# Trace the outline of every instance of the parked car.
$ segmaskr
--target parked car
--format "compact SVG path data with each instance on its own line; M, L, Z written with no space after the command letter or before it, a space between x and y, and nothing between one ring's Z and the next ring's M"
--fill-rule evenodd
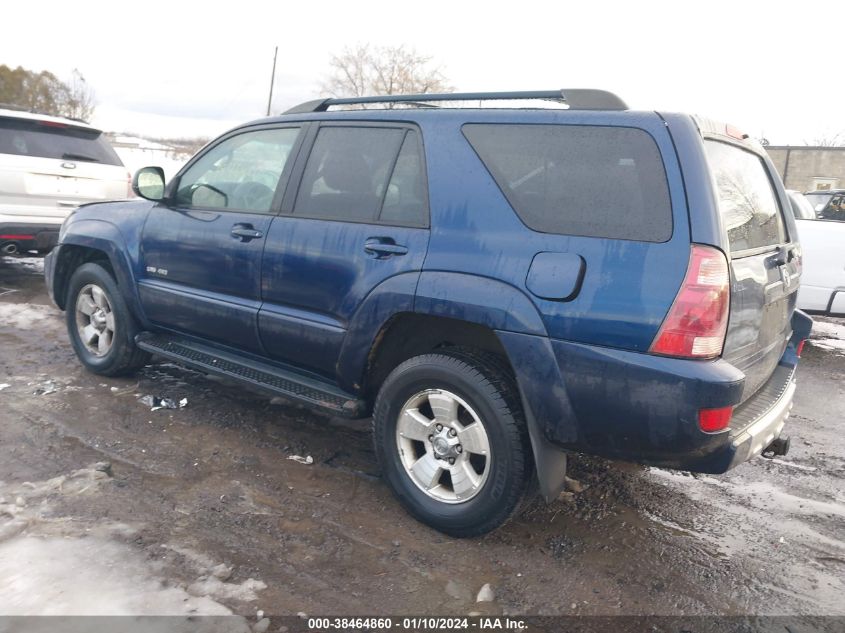
M0 252L11 254L21 251L47 252L56 242L61 223L73 209L87 202L126 198L130 193L130 175L100 131L81 121L5 108L0 108Z
M809 312L837 316L845 316L845 220L836 219L831 204L836 196L832 196L822 211L823 215L816 217L815 212L809 217L796 215L796 222L803 252L803 267L802 280L798 296L798 307ZM788 192L794 205L800 203L801 195L796 192Z
M812 204L805 195L800 192L793 190L786 190L790 206L795 219L816 219L816 213Z
M148 361L150 353L320 408L332 415L372 418L375 452L387 484L412 516L454 537L483 534L507 521L536 480L545 499L556 499L564 483L567 450L698 472L721 473L764 451L783 455L790 445L784 430L795 390L795 369L812 321L794 307L801 273L801 252L785 192L762 146L731 127L681 114L629 111L619 97L603 91L568 90L547 92L426 95L319 100L232 130L202 149L166 186L159 167L138 171L133 186L143 200L83 206L64 223L58 247L46 258L47 289L66 317L70 340L81 363L95 374L128 374ZM506 99L533 99L531 108L457 107ZM539 109L543 99L565 103L569 109ZM378 104L396 106L382 109L343 109Z
M809 191L804 194L811 203L818 218L822 219L837 220L841 221L845 219L845 190L841 189L828 190Z

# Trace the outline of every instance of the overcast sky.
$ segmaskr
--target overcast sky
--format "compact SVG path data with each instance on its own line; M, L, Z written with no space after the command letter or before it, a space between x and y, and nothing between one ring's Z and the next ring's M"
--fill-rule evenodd
M551 89L563 87L602 88L616 92L634 109L694 112L730 122L754 136L765 136L774 144L801 144L845 132L845 81L841 81L845 55L841 34L845 2L802 0L776 2L705 0L662 2L559 1L449 2L356 1L280 2L246 0L209 2L135 0L87 1L82 3L6 0L0 49L0 63L53 72L66 79L78 67L95 91L98 105L94 123L108 130L163 136L213 136L238 123L265 115L274 46L279 45L273 113L319 95L318 84L327 71L330 55L354 44L406 45L432 57L458 91Z

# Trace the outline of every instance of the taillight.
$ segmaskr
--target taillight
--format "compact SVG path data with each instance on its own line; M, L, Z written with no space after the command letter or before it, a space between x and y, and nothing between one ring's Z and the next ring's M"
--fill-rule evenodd
M699 426L702 431L707 432L715 432L720 431L728 427L733 410L732 406L713 409L701 409L699 412Z
M672 306L650 348L650 353L683 358L713 358L721 355L727 327L730 295L729 277L727 260L722 252L710 246L693 245L685 278Z
M131 198L135 197L135 195L132 188L132 175L131 173L127 171L127 198Z

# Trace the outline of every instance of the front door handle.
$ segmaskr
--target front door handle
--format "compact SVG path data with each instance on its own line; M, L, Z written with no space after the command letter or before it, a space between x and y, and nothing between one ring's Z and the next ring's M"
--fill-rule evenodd
M376 255L380 258L396 255L403 255L408 252L408 248L402 245L396 244L394 240L390 238L370 238L365 241L364 248L365 252Z
M258 239L263 237L263 233L261 231L257 230L250 224L244 224L240 223L234 225L231 230L230 235L235 238L243 242L247 242L253 239Z

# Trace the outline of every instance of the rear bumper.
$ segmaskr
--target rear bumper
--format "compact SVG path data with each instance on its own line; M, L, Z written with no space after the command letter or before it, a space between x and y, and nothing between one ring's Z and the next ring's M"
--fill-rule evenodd
M705 473L722 473L759 454L782 433L790 412L795 391L796 349L799 341L808 336L811 320L797 311L793 323L794 335L773 375L754 395L735 409L730 428L714 433L703 432L698 425L698 413L702 409L736 406L740 401L745 380L742 372L724 360L702 361L682 360L561 341L551 342L560 378L560 385L545 385L546 394L565 394L568 415L537 417L547 439L560 448L634 462ZM527 406L536 411L536 403L529 401Z
M61 222L37 223L6 221L0 221L0 248L15 244L19 251L37 250L42 252L50 250L57 244Z
M775 439L779 437L790 414L793 404L793 399L796 388L796 382L793 377L794 372L790 372L787 385L780 397L770 405L767 411L755 419L750 425L734 435L731 439L730 450L726 453L731 455L731 461L727 467L731 468L763 452Z

